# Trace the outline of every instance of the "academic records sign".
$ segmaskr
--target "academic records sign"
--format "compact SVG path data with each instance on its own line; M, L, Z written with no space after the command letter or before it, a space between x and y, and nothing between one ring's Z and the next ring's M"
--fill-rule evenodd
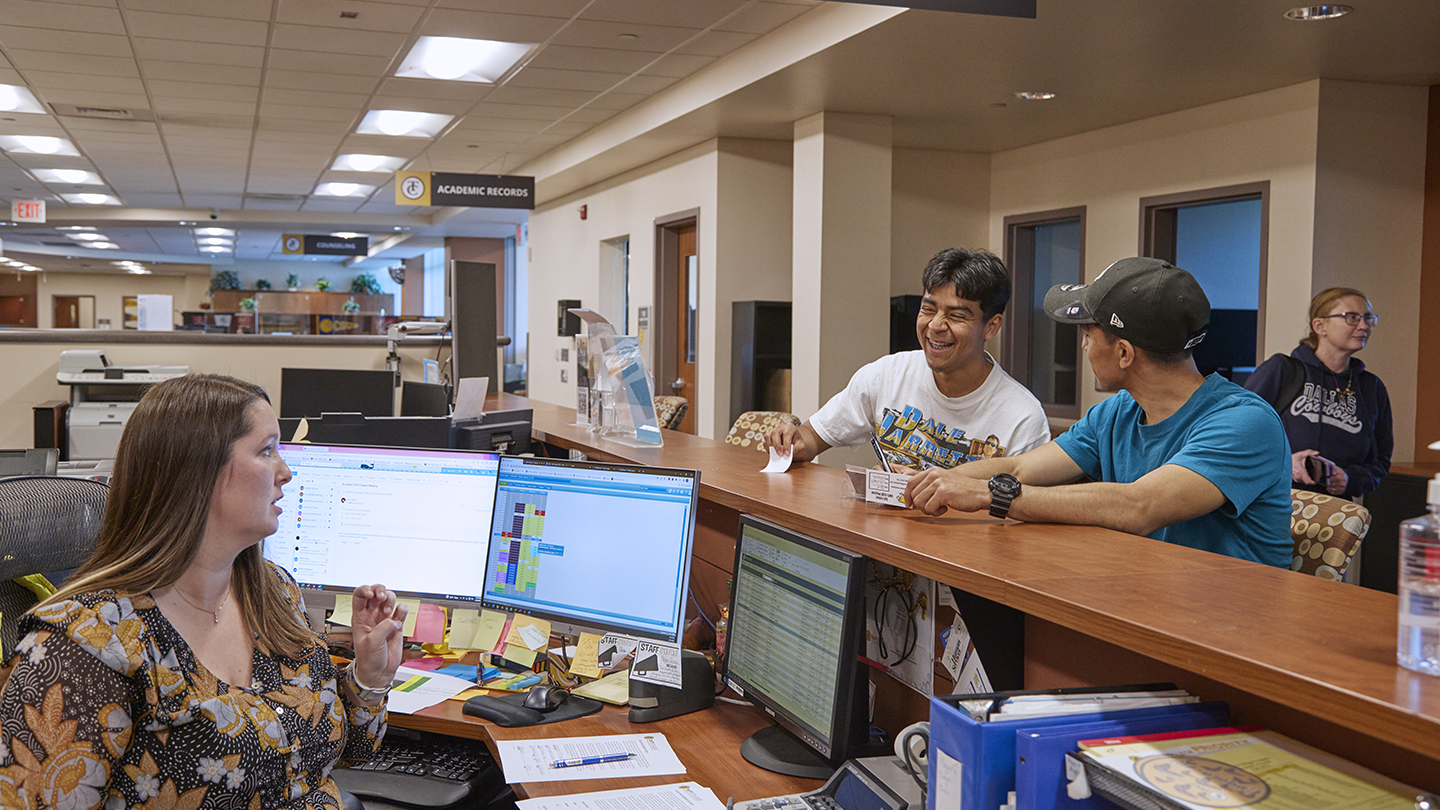
M368 237L345 238L325 235L284 234L282 238L282 251L284 255L340 255L345 256L368 255Z
M397 205L515 208L534 210L534 178L522 176L482 175L404 171L395 174L395 201Z

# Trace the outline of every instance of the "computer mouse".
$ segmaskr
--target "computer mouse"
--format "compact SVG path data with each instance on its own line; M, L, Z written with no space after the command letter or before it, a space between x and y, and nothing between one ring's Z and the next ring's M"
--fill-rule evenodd
M523 704L527 708L533 709L542 712L551 712L566 702L569 697L569 692L559 686L545 685L536 685L529 690Z

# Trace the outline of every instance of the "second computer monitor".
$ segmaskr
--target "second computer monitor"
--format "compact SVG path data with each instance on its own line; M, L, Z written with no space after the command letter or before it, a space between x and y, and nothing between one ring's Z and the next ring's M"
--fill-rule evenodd
M501 460L485 575L484 606L549 619L557 632L608 631L677 643L682 635L699 480L698 471L614 464L505 456Z
M316 417L326 412L347 412L360 413L366 416L392 416L394 412L394 374L385 370L344 369L281 368L280 417Z
M264 541L264 556L289 571L302 586L347 594L359 585L382 584L406 597L473 605L480 601L499 462L497 454L435 449L427 450L281 443L279 452L294 476L283 490L279 531Z

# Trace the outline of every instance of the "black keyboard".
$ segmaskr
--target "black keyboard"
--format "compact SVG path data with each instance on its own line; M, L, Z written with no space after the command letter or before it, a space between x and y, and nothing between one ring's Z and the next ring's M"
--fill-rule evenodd
M369 807L372 799L404 807L449 808L483 807L506 789L499 765L482 742L390 727L379 750L371 760L346 768L337 768L331 773L340 788L361 798Z

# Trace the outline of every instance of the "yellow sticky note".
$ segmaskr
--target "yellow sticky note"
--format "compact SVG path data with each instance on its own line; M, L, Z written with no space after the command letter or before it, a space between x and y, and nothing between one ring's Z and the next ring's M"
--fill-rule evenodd
M490 690L484 688L474 687L463 691L447 699L458 700L462 701L467 700L472 697L488 695Z
M407 606L407 612L403 627L403 636L407 638L413 636L420 613L420 600L414 600L406 599L404 600L397 600L397 604L403 604Z
M329 620L330 623L335 625L350 626L352 621L353 596L350 594L337 594L335 597L335 608Z
M599 678L600 672L597 661L598 645L601 635L582 632L577 643L576 651L572 660L570 670L571 674L594 678Z
M476 610L455 608L451 612L448 636L447 641L452 649L469 649L480 621L480 612Z
M520 643L508 645L503 655L505 659L514 663L527 667L532 667L537 656L537 651L526 648Z
M468 646L469 649L475 649L485 651L493 650L498 644L506 624L507 614L497 611L486 610L481 613L472 638Z
M524 648L531 651L543 649L548 641L551 626L549 621L527 616L515 615L512 620L509 632L505 638L506 644ZM509 656L509 647L507 646L506 657L513 661Z

